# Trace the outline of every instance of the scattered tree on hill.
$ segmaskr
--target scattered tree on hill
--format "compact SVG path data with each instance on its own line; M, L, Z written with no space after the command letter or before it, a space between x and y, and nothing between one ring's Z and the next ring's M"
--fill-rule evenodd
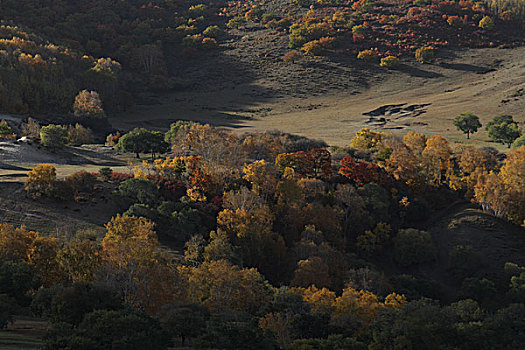
M499 143L506 144L510 148L513 142L520 137L522 133L516 121L514 121L512 116L508 115L500 115L502 116L495 117L492 121L488 123L486 127L488 134L489 138L494 141Z
M456 128L466 134L467 134L467 139L469 139L471 133L474 133L482 126L480 122L478 117L472 113L468 112L467 113L463 113L459 115L455 118L453 123Z
M142 128L136 128L119 138L116 148L124 152L135 153L137 158L140 158L140 153L151 153L153 159L156 153L163 153L167 151L168 145L164 140L164 136L161 132L152 131Z

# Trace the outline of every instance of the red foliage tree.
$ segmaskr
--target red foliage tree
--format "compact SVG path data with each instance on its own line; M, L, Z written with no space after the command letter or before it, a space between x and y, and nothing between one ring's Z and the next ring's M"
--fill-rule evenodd
M339 163L343 166L339 169L339 173L345 176L360 186L373 182L377 183L380 179L379 168L377 165L367 162L363 161L357 161L352 157L348 156L343 158Z

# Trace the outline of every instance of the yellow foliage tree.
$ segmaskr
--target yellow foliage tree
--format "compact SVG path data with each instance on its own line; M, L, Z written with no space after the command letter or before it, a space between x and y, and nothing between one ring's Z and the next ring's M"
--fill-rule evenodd
M355 134L354 138L351 140L350 145L351 147L359 150L370 151L376 149L379 145L381 141L382 137L381 133L375 132L367 128L363 128Z
M271 288L255 268L243 269L233 265L224 260L203 262L199 267L191 268L187 271L188 281L188 297L193 302L202 304L207 307L213 312L220 312L228 310L235 310L249 312L253 312L259 309L263 305L271 300Z
M30 250L34 240L38 237L38 233L31 231L27 231L25 226L17 227L7 224L0 224L0 260L19 261L27 261Z
M39 164L27 173L28 177L25 183L24 189L33 197L38 197L48 195L52 192L53 186L56 182L56 170L54 166L50 164Z

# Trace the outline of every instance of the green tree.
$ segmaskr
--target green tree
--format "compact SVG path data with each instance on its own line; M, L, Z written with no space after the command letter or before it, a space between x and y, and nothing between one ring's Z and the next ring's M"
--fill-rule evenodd
M8 295L6 294L0 294L0 330L4 328L8 325L8 323L12 322L12 316L15 310L16 303L15 300Z
M209 317L209 311L204 307L196 304L184 303L166 305L160 312L157 317L163 327L171 336L181 338L181 346L185 346L185 340L197 337L203 333L207 321Z
M28 306L31 300L27 293L31 290L36 290L41 284L41 282L37 272L34 267L25 262L21 262L17 263L9 261L0 266L0 294L6 294L15 299L18 304L22 306Z
M212 349L235 350L239 349L252 350L256 350L275 349L273 342L265 336L254 320L248 315L238 312L231 312L212 317L208 322L205 331L196 341L196 348L201 349Z
M399 230L394 240L394 258L401 266L406 266L434 260L434 248L430 234L426 232L411 228Z
M453 328L454 315L450 311L441 309L438 302L427 299L422 299L409 303L399 310L392 308L385 308L381 310L372 325L373 342L368 346L370 350L397 349L422 349L433 350L454 348L453 345L456 340L454 326Z
M124 181L119 185L118 192L122 197L126 199L133 204L136 203L147 205L153 207L158 204L159 198L158 188L152 181L144 179L138 178L134 178Z
M63 147L68 141L68 136L67 129L59 125L50 124L41 128L41 144L46 147L52 148L53 149L57 149Z
M96 310L114 310L121 309L123 305L121 298L116 292L108 288L82 283L76 283L68 287L57 285L47 289L40 289L34 296L31 306L32 311L37 315L50 318L53 323L67 323L75 326L81 323L85 315Z
M513 144L512 142L512 147L514 148L518 148L524 145L525 145L525 134L522 134L521 136L514 140Z
M522 133L518 126L517 122L514 121L512 116L508 115L503 115L495 117L491 122L489 122L486 127L489 138L494 141L499 143L506 144L510 148L513 142L520 137Z
M68 327L67 324L56 324L46 336L44 349L54 350L63 349L80 349L115 350L119 349L134 350L166 350L170 342L169 337L162 329L158 321L139 310L128 308L119 310L97 310L87 314L77 328Z
M116 146L118 150L125 152L135 153L138 159L140 157L140 153L151 153L153 159L156 153L165 153L168 149L168 144L164 140L164 134L156 131L152 131L142 128L136 128L131 131L120 138Z
M479 121L479 117L472 113L468 112L467 113L463 113L459 115L455 118L453 123L456 128L462 132L467 134L467 139L471 138L470 137L470 133L474 133L478 131L478 129L483 125Z

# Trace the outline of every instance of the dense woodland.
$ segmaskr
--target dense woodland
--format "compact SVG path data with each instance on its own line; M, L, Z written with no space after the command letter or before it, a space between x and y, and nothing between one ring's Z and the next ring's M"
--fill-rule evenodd
M24 190L37 203L91 200L97 191L113 191L113 200L120 210L105 226L104 236L80 229L73 237L63 237L4 224L0 225L0 295L2 324L8 323L11 316L24 309L49 320L51 326L45 338L45 349L166 349L169 345L208 349L517 349L524 343L525 297L525 268L511 260L501 266L492 266L470 245L459 245L447 252L446 275L430 279L422 272L438 263L436 239L425 230L434 218L453 203L472 201L491 214L525 227L525 144L502 154L492 148L466 148L453 152L445 138L411 132L402 138L365 129L357 133L347 148L327 148L323 142L276 132L240 136L208 125L179 121L165 134L138 128L124 135L108 135L108 143L121 151L145 157L129 175L103 168L97 173L77 172L63 179L57 178L54 166L42 163L29 172Z
M471 112L455 118L454 126L468 137L485 126L489 138L508 147L506 154L491 147L452 147L444 136L409 132L403 137L364 128L343 147L331 147L321 141L275 131L242 135L194 122L176 121L166 133L142 128L107 135L106 145L136 158L132 173L121 173L104 166L96 174L82 171L60 178L54 164L39 164L28 172L23 191L36 207L59 203L97 203L102 192L115 210L102 231L76 227L71 235L32 231L23 225L0 224L0 328L6 327L21 315L32 315L48 323L43 349L159 349L279 349L302 350L354 349L520 349L525 343L525 259L509 247L509 258L496 266L470 244L459 244L443 251L440 236L430 229L454 206L472 203L492 220L471 223L495 231L508 226L525 235L525 135L511 115L500 115L483 127ZM177 69L213 53L220 54L222 43L256 27L265 27L287 38L286 54L278 60L292 64L322 56L335 60L349 57L396 70L402 62L431 63L439 59L440 47L508 47L524 44L525 6L524 0L451 1L365 0L220 1L212 4L181 0L92 0L0 0L0 112L21 115L26 122L19 126L11 120L0 122L0 140L10 142L22 136L51 153L66 152L68 147L92 143L106 131L92 125L107 125L106 116L127 110L148 92L186 91L206 82L179 78ZM29 115L48 120L43 126Z

